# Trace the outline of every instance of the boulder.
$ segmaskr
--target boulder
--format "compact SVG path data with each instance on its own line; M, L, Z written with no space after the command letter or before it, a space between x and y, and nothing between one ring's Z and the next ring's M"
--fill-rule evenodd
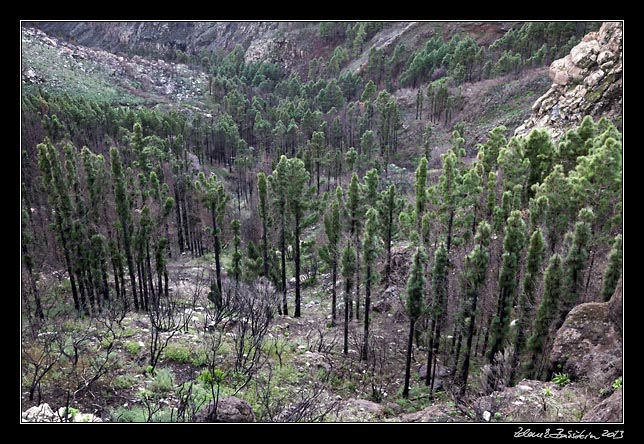
M352 398L345 401L342 401L337 415L337 420L341 422L372 422L382 418L385 412L385 407L382 405L372 401L361 399Z
M398 288L394 286L390 286L382 292L382 293L375 301L372 306L372 311L379 313L385 313L390 311L395 303L396 300L398 300L400 292Z
M445 386L444 382L450 374L450 370L446 367L441 364L437 364L434 386L434 391L439 391L443 390ZM421 380L425 380L427 373L427 365L422 365L418 371L419 377Z
M585 380L592 387L599 390L608 386L618 377L622 374L622 335L621 330L614 321L610 311L610 302L605 303L591 302L578 305L570 311L563 324L557 332L550 357L550 365L552 370L567 373L573 379Z
M600 51L599 43L595 40L591 40L589 41L582 41L571 50L570 55L570 61L576 66L583 69L589 67L597 61L597 55Z
M332 368L332 362L330 358L323 353L307 351L299 355L296 355L294 359L295 363L299 365L303 365L309 368L313 368L317 370L322 368L325 372L329 372Z
M214 403L209 404L197 413L195 420L197 422L210 422L233 423L244 423L255 422L255 415L249 403L239 398L230 396L220 399L217 406L217 415L215 419L214 414Z
M587 412L586 412L582 418L582 422L597 422L601 423L610 422L623 422L623 405L622 390L620 389L616 391L609 397L593 407Z
M40 405L32 407L22 413L22 420L26 422L57 422L61 420L59 419L51 408L48 403L44 403Z
M595 71L589 75L585 78L584 83L586 85L591 89L597 85L605 76L605 72L601 69Z

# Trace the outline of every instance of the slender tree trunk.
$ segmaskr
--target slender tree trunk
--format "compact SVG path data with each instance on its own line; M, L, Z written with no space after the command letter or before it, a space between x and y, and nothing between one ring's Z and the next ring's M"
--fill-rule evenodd
M365 304L364 327L364 334L362 354L362 360L367 361L368 357L368 349L369 327L369 321L371 298L371 273L372 275L371 265L367 265L366 269L366 273L365 280L366 278L365 289Z
M476 308L478 296L478 291L473 293L469 315L470 321L467 330L467 334L464 354L459 377L456 379L460 381L461 386L458 395L463 396L465 392L467 383L472 345L474 333L475 319Z
M178 244L180 253L184 253L184 239L182 226L181 209L181 201L179 200L179 196L177 190L176 183L174 187L175 201L176 201L175 208L176 219L177 235Z
M100 269L102 282L103 300L104 305L108 307L110 306L109 286L108 283L108 276L105 262L102 260L100 264Z
M283 315L288 316L287 294L286 273L286 261L285 220L284 214L282 213L281 235L280 239L281 257L281 275L283 298L282 302L283 308L282 306Z
M153 274L151 266L151 261L149 249L149 242L150 241L146 240L146 263L147 269L146 273L148 278L149 291L148 293L150 298L153 299L155 298L155 291L153 283ZM147 311L149 302L147 297L145 301L145 307ZM160 286L159 289L160 292Z
M332 267L332 326L336 326L336 311L337 298L336 291L337 269L337 264L338 260L335 254L334 255Z
M344 308L344 333L343 352L346 356L348 353L348 330L350 318L349 310L350 308L350 300L351 284L350 280L345 277Z
M213 229L214 245L215 262L216 270L216 282L218 293L215 298L215 303L218 309L222 309L222 286L221 275L220 252L220 243L217 224L216 217L216 210L215 205L213 202L211 205L211 212Z
M262 214L262 227L263 231L262 235L263 249L263 259L264 261L263 266L264 276L269 280L268 257L268 246L267 229L266 210L263 205Z
M24 261L26 265L30 287L35 303L35 316L40 320L44 319L44 314L42 308L40 296L38 291L33 273L33 267L31 261ZM26 303L27 313L29 318L31 319L31 310L29 300L25 293L24 298ZM28 254L27 250L23 244L22 251L23 249L23 256L27 256Z
M295 310L294 317L300 317L301 314L300 309L301 300L300 277L300 265L301 260L300 255L300 217L301 219L299 208L295 208L295 213L295 279Z
M415 319L411 318L410 321L410 328L408 338L407 353L406 360L405 377L404 388L402 394L403 398L408 399L409 395L409 387L411 372L411 360L413 343L414 333Z
M131 251L129 235L127 227L123 225L123 238L126 257L128 267L133 298L135 310L138 311L139 309L139 303L137 295L134 263Z
M361 266L357 266L356 269L356 308L355 312L356 320L360 320L360 270ZM356 255L357 260L356 264L360 264L360 242L357 242Z
M68 274L70 281L75 309L79 314L81 310L80 304L76 282L72 269L69 251L65 231L62 226L62 221L59 212L57 212L57 222L59 229L59 233L61 238L61 242L63 249L64 257Z

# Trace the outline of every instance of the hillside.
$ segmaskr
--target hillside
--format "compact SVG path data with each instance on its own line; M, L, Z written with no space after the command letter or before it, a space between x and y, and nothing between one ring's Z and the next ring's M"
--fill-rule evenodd
M23 422L618 422L623 421L622 212L622 29L620 23L542 22L24 22L21 35L21 409ZM571 118L551 120L554 104Z

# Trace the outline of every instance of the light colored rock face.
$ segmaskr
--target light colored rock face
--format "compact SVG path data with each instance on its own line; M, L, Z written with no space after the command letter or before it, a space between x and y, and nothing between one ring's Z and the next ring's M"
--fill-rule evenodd
M622 24L618 22L605 22L598 31L587 34L579 44L575 46L567 56L552 63L549 70L549 76L553 83L550 89L535 102L532 109L532 115L515 131L515 135L525 135L535 128L545 128L557 140L568 129L579 124L587 114L595 118L606 117L619 125L621 121L623 96L622 89L622 57L623 33Z
M622 341L621 332L611 318L610 303L600 303L592 302L579 305L572 309L566 318L565 322L557 332L550 357L551 368L567 373L571 378L582 380L592 387L599 391L610 386L616 378L622 374L623 367L622 358Z
M61 418L65 418L65 408L61 407L58 412L54 412L47 402L40 405L32 407L22 413L22 422L61 422ZM102 419L92 414L76 413L65 419L70 422L102 422Z

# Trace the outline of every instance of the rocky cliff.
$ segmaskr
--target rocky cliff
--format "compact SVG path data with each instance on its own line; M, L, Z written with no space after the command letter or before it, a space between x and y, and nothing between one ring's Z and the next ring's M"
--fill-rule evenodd
M622 24L618 22L605 22L598 31L587 34L579 44L575 46L567 56L551 63L549 75L553 83L549 90L534 103L531 116L521 126L516 129L515 134L525 134L534 128L546 128L554 138L560 137L567 129L580 123L584 116L590 115L596 118L605 117L610 119L621 131L623 98L623 53L623 31Z

